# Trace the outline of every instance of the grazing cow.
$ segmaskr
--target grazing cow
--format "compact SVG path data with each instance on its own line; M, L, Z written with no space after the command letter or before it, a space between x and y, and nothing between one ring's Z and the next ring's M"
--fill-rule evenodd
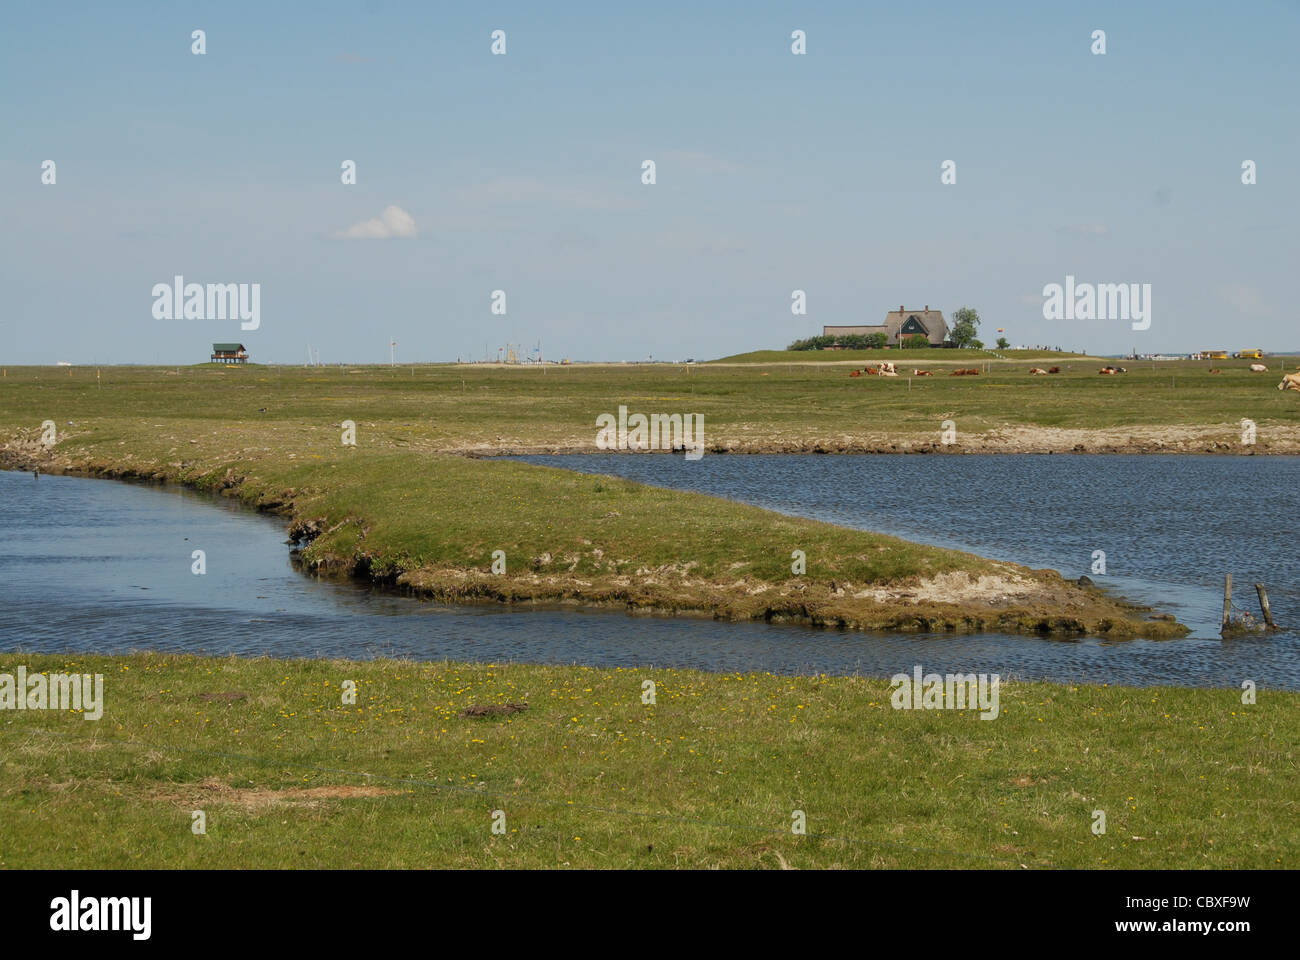
M1300 373L1284 374L1282 381L1278 384L1278 389L1282 391L1292 389L1300 391Z
M1061 367L1057 366L1052 366L1054 367L1049 368L1048 373L1051 374L1059 374L1061 371Z
M927 370L914 369L914 376L931 376L933 375L931 371Z
M1028 372L1032 375L1047 375L1048 371L1042 368L1034 367Z
M1253 372L1268 372L1268 367L1261 363L1251 363L1249 369Z

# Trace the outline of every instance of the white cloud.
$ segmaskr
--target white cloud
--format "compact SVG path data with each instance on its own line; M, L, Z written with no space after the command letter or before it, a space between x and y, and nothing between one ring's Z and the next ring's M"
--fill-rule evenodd
M382 239L398 237L408 238L417 236L418 232L414 219L403 209L394 205L388 205L378 217L356 223L346 229L335 233L336 237L359 239Z

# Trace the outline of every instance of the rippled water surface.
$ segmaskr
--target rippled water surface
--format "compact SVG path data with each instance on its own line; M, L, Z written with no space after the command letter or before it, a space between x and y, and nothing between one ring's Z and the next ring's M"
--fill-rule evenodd
M269 656L483 660L888 675L920 663L928 670L981 670L1022 677L1095 682L1237 686L1242 679L1300 690L1296 633L1223 642L1210 638L1171 642L1054 641L1014 636L884 636L761 624L740 624L544 609L444 606L358 585L318 581L297 572L290 562L282 521L219 499L170 488L0 471L0 650L120 652L133 649ZM1087 570L1092 549L1106 548L1112 582L1132 596L1157 600L1192 624L1213 622L1215 582L1228 564L1244 585L1263 575L1280 620L1297 608L1297 560L1283 549L1285 520L1297 514L1297 460L1280 458L750 457L707 456L696 464L665 456L545 458L547 462L723 495L779 509L971 549L1076 575ZM207 574L192 574L192 551L205 550Z

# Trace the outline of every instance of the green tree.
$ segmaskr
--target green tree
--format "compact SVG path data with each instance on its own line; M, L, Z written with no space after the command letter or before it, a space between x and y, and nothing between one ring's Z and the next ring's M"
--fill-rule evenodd
M959 347L972 347L976 341L980 319L976 309L962 306L953 313L953 325L949 335L951 341Z
M1004 350L1010 347L1009 341L1004 337L999 337L996 343L997 348L1000 350Z
M868 349L870 345L868 336L859 334L851 334L838 337L835 345L848 349Z
M832 336L828 336L822 335L792 342L786 350L799 351L816 350L835 345L836 338Z
M868 349L883 349L887 344L887 338L886 334L878 332L866 335L867 345Z
M902 342L900 346L906 349L925 349L930 347L930 341L926 336L919 334L914 334L909 336Z

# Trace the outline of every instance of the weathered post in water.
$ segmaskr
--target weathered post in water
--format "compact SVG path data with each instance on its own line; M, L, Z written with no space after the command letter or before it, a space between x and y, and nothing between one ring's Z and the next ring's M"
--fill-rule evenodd
M1229 624L1231 613L1232 576L1231 573L1226 573L1225 579L1223 611L1221 629L1226 629Z
M1256 583L1255 587L1257 591L1260 606L1266 625L1272 629L1277 629L1276 625L1273 620L1265 587L1262 583Z

